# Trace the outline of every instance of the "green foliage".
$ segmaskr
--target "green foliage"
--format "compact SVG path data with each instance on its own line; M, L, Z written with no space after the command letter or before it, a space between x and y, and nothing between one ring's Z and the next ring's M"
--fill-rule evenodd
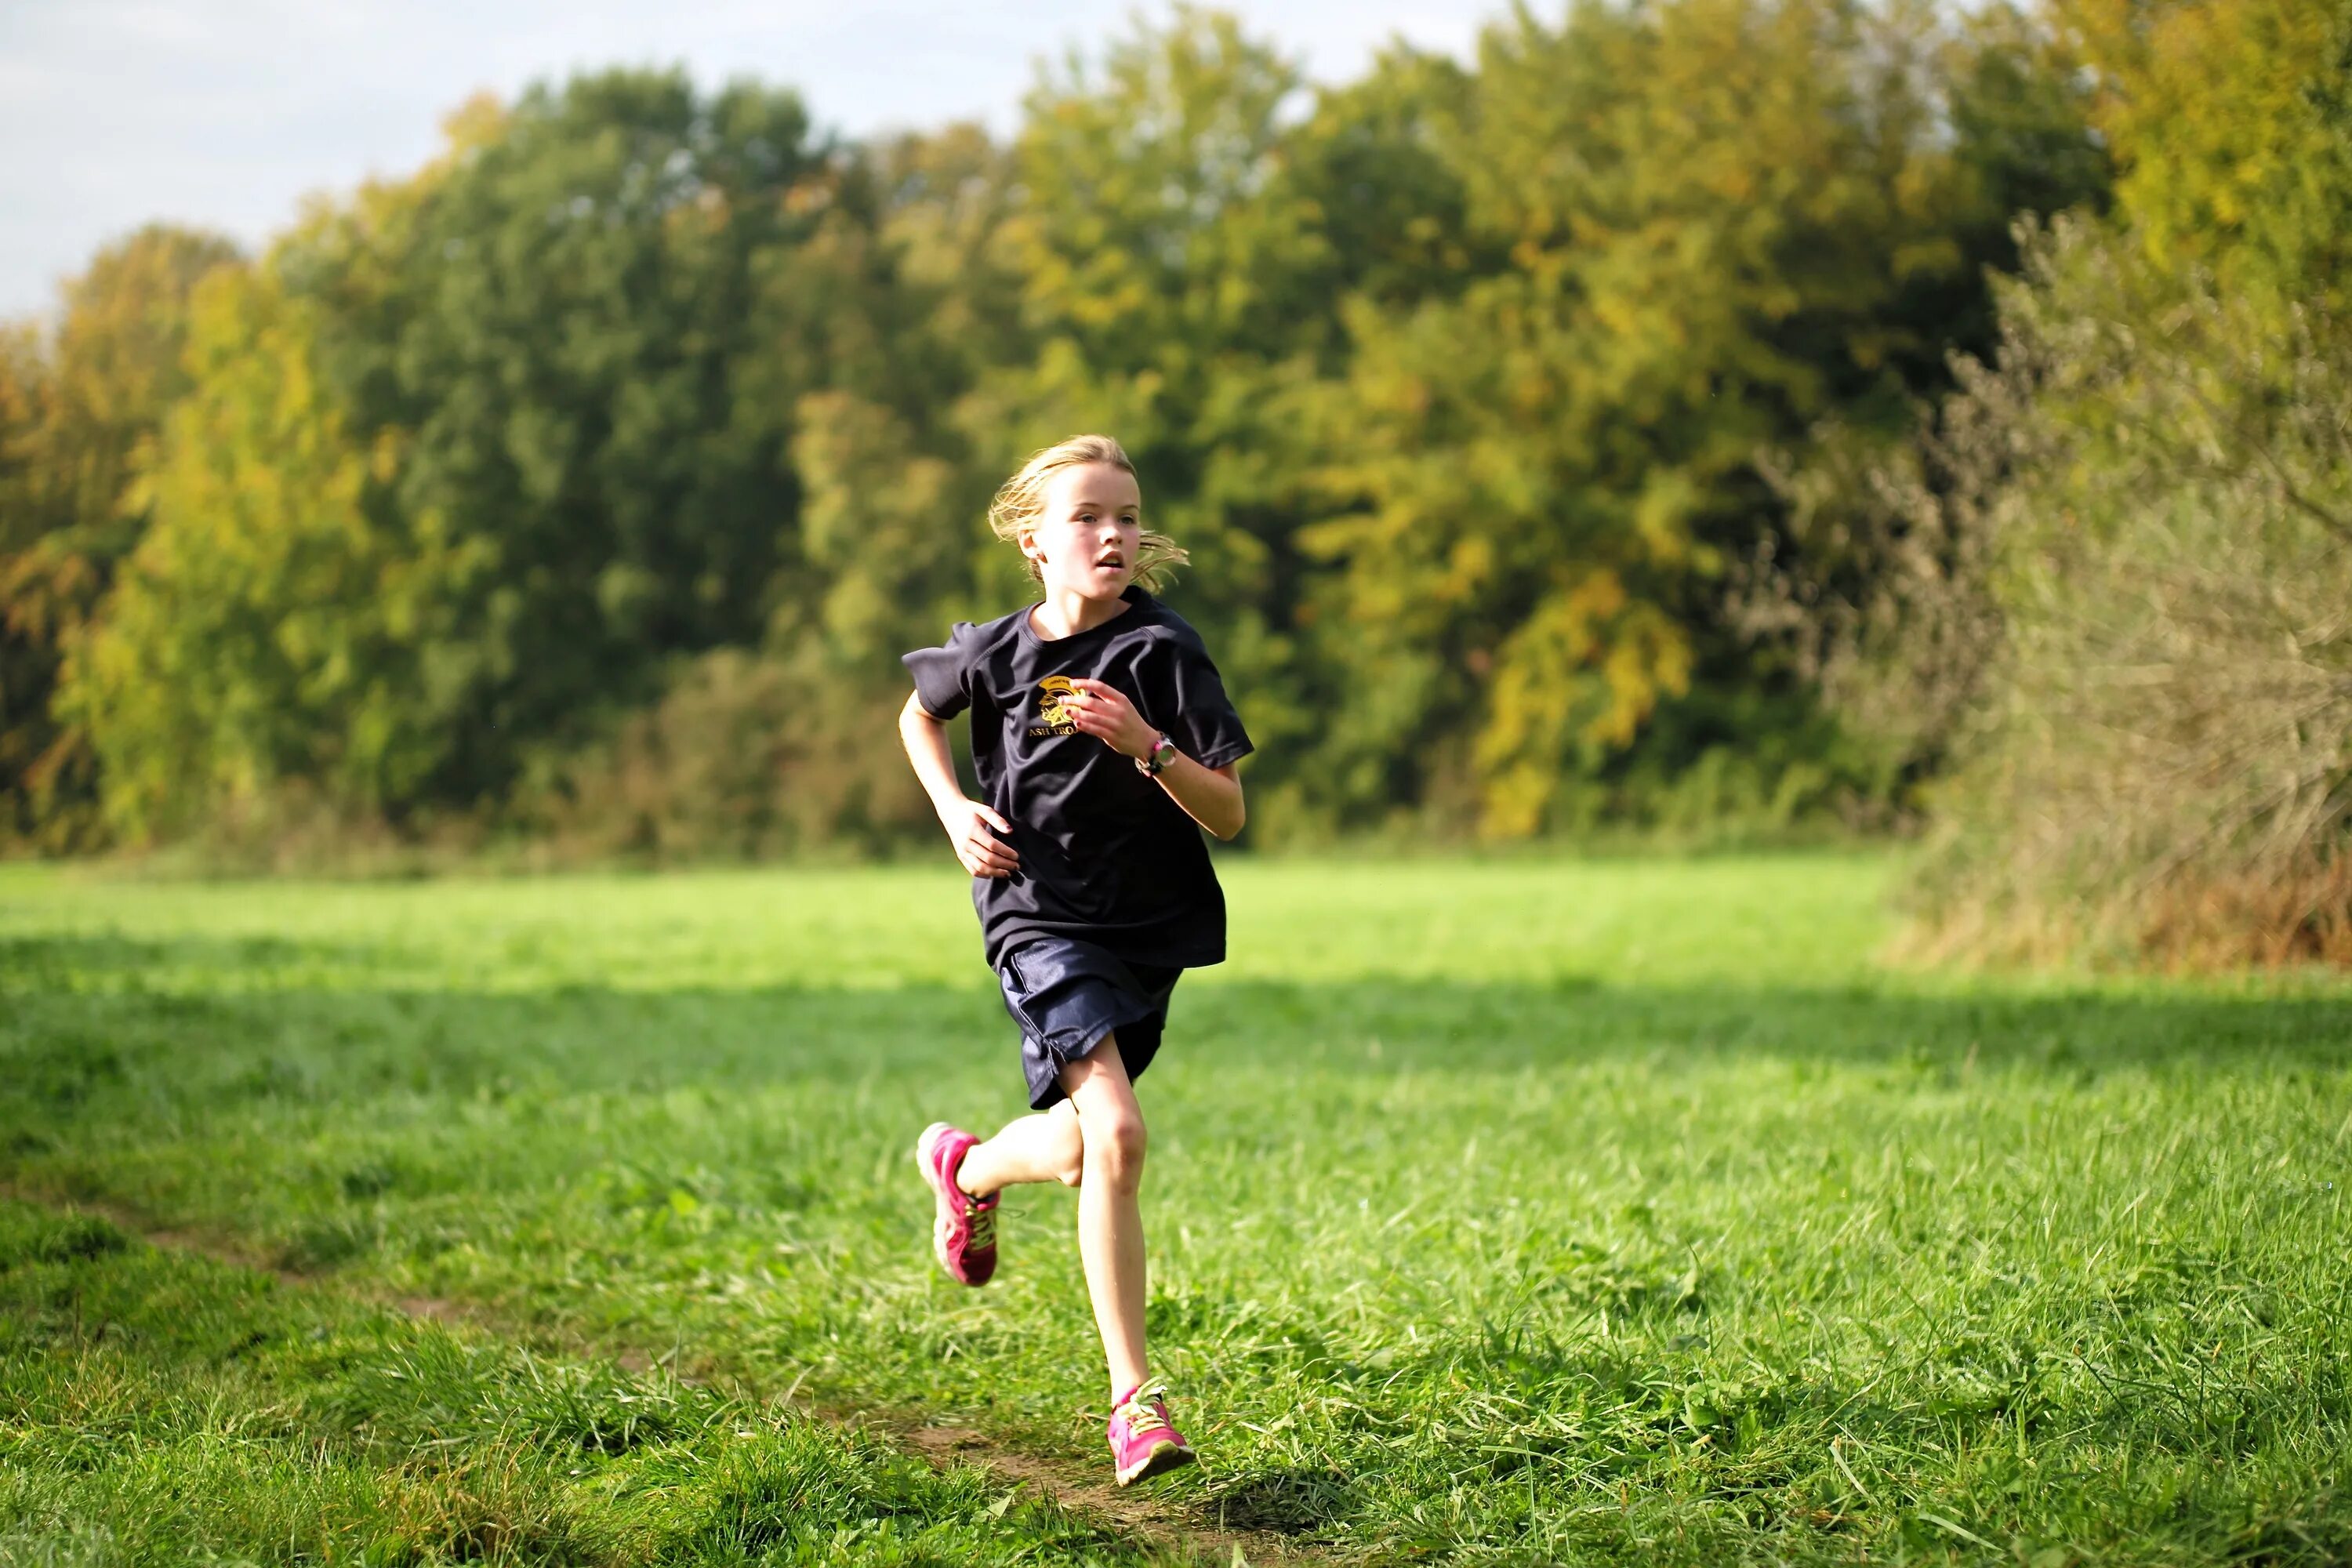
M314 366L318 309L288 294L271 264L207 282L194 308L188 358L196 386L171 414L161 457L141 489L153 521L125 565L105 617L77 656L61 707L97 738L107 815L118 834L133 843L274 808L285 785L315 787L339 805L383 813L412 801L443 753L429 649L448 637L449 602L484 562L429 514L410 525L390 496L405 454L397 436L355 437Z
M700 101L679 78L614 73L453 121L450 154L407 184L371 189L288 238L250 289L218 300L194 365L199 379L151 480L171 525L142 558L65 704L101 735L111 823L131 842L269 818L306 797L332 816L420 825L516 795L542 818L572 809L530 792L594 764L565 758L604 747L702 649L767 645L808 668L794 690L824 691L847 670L861 710L887 676L876 666L948 600L918 522L944 505L951 475L937 459L905 461L914 433L889 400L923 411L919 343L893 336L901 291L871 170L810 145L794 100L742 87ZM932 590L912 606L896 598L926 560ZM888 536L871 528L877 506L899 521Z
M1971 365L1911 455L1865 476L1817 471L1793 485L1804 552L1780 608L1826 639L1822 671L1840 707L1928 773L1943 842L1915 891L1940 946L1979 952L2079 950L2209 963L2352 957L2352 680L2342 605L2352 601L2352 462L2341 416L2352 390L2352 341L2336 257L2352 202L2352 7L2179 5L2144 9L2087 5L2073 9L2120 170L2113 215L2028 233L2026 275L2000 291L2001 338L1994 364Z
M488 567L467 580L442 656L440 719L450 727L439 789L457 800L502 790L530 742L581 733L604 710L650 695L663 654L756 637L791 533L793 496L787 451L793 400L858 346L859 313L836 295L857 281L819 244L833 193L795 98L745 86L700 100L682 77L615 72L525 94L494 135L456 160L420 198L383 307L390 331L329 362L346 386L360 433L404 432L397 501L411 519L433 518L459 548L480 547Z
M1210 566L1181 581L1171 601L1203 625L1235 689L1258 692L1259 742L1275 756L1297 724L1285 721L1297 689L1291 607L1297 595L1294 536L1303 519L1296 403L1334 333L1329 294L1344 277L1313 193L1295 175L1283 112L1302 92L1297 67L1244 35L1232 16L1180 6L1165 29L1138 28L1108 47L1098 72L1076 60L1033 92L1014 153L1023 195L1005 237L1023 280L1023 317L1037 345L1029 363L1002 367L982 383L963 417L978 459L1005 473L1031 450L1079 429L1114 433L1134 460L1152 521Z
M1397 824L1502 837L1685 816L1703 798L1819 814L1879 787L1788 669L1738 643L1719 604L1727 553L1782 511L1757 461L1835 416L1858 442L1885 441L1909 397L1942 389L1944 353L1991 342L1984 268L2012 265L2009 217L2100 197L2106 166L2085 131L2074 47L2000 7L1956 19L1840 0L1590 1L1550 26L1522 12L1489 28L1475 68L1394 46L1355 81L1319 89L1228 15L1182 5L1042 75L1009 146L967 125L856 147L814 138L791 94L746 84L703 95L677 74L613 71L461 109L432 165L320 209L275 247L245 294L221 297L167 437L137 464L169 525L51 702L52 651L9 664L11 757L70 729L120 841L252 840L300 816L352 834L549 832L578 852L734 853L879 844L927 822L895 763L896 653L1017 603L1026 586L979 521L993 484L1033 447L1086 427L1116 433L1137 459L1148 508L1201 563L1172 596L1204 628L1260 744L1253 818L1272 840ZM24 427L38 374L0 375L0 423ZM15 532L70 554L62 523L12 508Z
M2225 291L2254 294L2273 315L2301 300L2341 311L2352 303L2352 244L2344 217L2352 202L2352 137L2347 137L2347 79L2352 73L2352 9L2338 0L2063 0L2060 10L2099 83L2096 120L2121 162L2116 201L2147 259L2167 273L2197 265L2211 269Z
M1363 791L1359 810L1393 799L1400 764L1450 781L1487 834L1519 837L1558 818L1558 803L1639 736L1660 705L1687 693L1720 637L1710 608L1727 552L1768 510L1755 455L1832 413L1883 426L1910 391L1934 385L1968 258L2009 216L1946 129L1930 63L1947 44L1923 12L1833 4L1696 0L1663 9L1576 5L1558 31L1526 17L1486 34L1475 98L1444 135L1470 195L1469 225L1512 263L1451 297L1402 311L1352 310L1355 350L1344 394L1328 407L1323 485L1358 507L1307 531L1308 547L1337 564L1321 615L1349 627L1349 666L1373 675L1335 733L1336 772ZM1756 676L1709 671L1727 686Z
M2345 1117L2352 1089L2352 989L2325 974L2208 982L1918 974L1873 966L1892 864L1878 857L1578 861L1512 854L1484 861L1232 862L1233 960L1182 982L1169 1044L1145 1078L1152 1352L1205 1463L1154 1493L1177 1530L1248 1525L1365 1562L2199 1563L2240 1559L2323 1568L2352 1550L2352 1332ZM986 1126L1024 1108L1015 1039L979 956L962 879L944 859L915 868L319 885L107 883L31 867L0 869L0 1174L20 1194L81 1194L328 1270L338 1292L459 1302L534 1350L372 1320L243 1277L193 1279L85 1231L0 1229L0 1409L31 1409L0 1431L0 1519L14 1506L101 1506L159 1532L301 1498L300 1474L464 1506L502 1474L514 1509L654 1558L801 1499L809 1528L931 1529L934 1563L1031 1547L1051 1516L986 1517L1006 1487L913 1472L873 1442L754 1415L791 1389L828 1407L963 1429L1059 1477L1102 1481L1100 1365L1063 1188L1008 1193L997 1280L969 1292L939 1275L908 1146L933 1116ZM627 1349L737 1393L725 1401L575 1352Z
M2134 250L2095 233L2065 229L2042 248L2003 310L2008 331L1993 405L2013 423L1985 421L2008 439L2008 466L1981 520L1991 531L1985 591L2001 624L1965 764L1942 789L1948 843L1924 895L1951 934L1971 942L2105 942L2203 963L2352 960L2352 638L2341 612L2352 599L2352 455L2341 415L2352 395L2352 331L2324 315L2270 329L2262 302L2154 271Z
M50 710L61 663L98 611L120 563L147 527L147 507L134 482L169 409L191 384L181 360L192 291L201 278L236 260L234 247L215 236L153 225L101 251L84 274L65 286L62 316L53 333L28 327L0 331L0 845L19 839L50 850L86 847L95 841L96 762L87 732Z

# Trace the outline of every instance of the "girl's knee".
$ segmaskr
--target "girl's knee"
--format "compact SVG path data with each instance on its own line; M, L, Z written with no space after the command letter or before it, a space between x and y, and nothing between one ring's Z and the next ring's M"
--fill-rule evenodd
M1100 1163L1114 1184L1126 1184L1139 1177L1148 1148L1148 1131L1139 1112L1129 1108L1087 1120L1084 1123L1086 1162L1089 1164Z

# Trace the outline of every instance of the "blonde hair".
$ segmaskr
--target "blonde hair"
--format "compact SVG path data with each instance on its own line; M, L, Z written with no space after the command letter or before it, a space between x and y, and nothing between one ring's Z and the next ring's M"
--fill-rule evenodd
M1044 514L1045 488L1054 474L1072 467L1106 463L1135 476L1134 466L1118 441L1107 436L1090 434L1072 437L1035 452L998 489L987 512L992 530L998 538L1017 544L1021 533L1034 527ZM1166 534L1146 527L1139 533L1132 581L1150 593L1163 588L1173 568L1188 563L1189 553ZM1042 580L1041 563L1024 553L1025 569L1033 580Z

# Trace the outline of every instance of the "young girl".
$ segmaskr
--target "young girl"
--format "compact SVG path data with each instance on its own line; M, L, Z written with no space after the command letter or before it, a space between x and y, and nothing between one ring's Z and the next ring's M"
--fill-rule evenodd
M945 646L905 654L916 688L899 720L908 753L972 884L986 953L1021 1036L1031 1113L984 1141L942 1121L921 1133L915 1157L936 1195L935 1253L951 1278L976 1287L994 1271L998 1196L1005 1185L1054 1180L1077 1187L1080 1252L1110 1377L1108 1438L1120 1486L1192 1461L1145 1361L1146 1263L1138 1197L1147 1134L1132 1086L1158 1051L1171 990L1183 969L1223 960L1225 908L1199 829L1230 840L1243 828L1245 809L1234 763L1253 747L1198 634L1149 592L1185 553L1140 522L1140 495L1131 463L1115 440L1082 435L1036 453L999 491L990 513L995 533L1021 548L1043 600L983 626L958 623ZM969 707L981 801L966 798L954 773L943 721Z

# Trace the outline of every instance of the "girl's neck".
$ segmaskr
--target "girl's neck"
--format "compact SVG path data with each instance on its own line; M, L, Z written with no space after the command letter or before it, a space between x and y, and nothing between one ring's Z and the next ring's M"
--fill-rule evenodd
M1044 600L1030 611L1030 624L1040 639L1057 640L1092 629L1128 611L1131 605L1122 597L1109 600L1092 598L1068 589L1047 589Z

